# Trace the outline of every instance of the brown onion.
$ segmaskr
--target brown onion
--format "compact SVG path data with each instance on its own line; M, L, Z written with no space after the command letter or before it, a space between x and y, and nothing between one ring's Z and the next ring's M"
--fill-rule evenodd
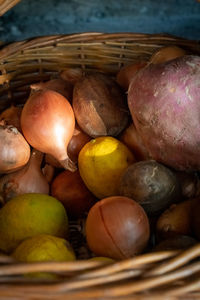
M39 90L49 89L59 93L65 97L68 101L71 101L72 99L72 90L73 92L72 86L70 83L65 81L66 80L60 79L53 79L46 82L41 82L34 84L31 85L31 89L36 91Z
M130 198L118 196L110 197L97 202L90 210L86 222L86 237L89 248L98 256L104 256L116 259L121 259L131 257L143 251L149 241L150 231L149 222L146 214L140 205Z
M67 99L60 94L54 91L50 90L45 90L41 91L38 91L32 94L27 101L24 106L22 111L21 120L21 125L23 133L25 137L32 147L44 153L50 154L56 158L61 164L64 168L69 170L74 171L76 168L75 164L69 159L67 152L67 146L73 134L75 125L75 120L73 111L71 106Z
M146 160L150 159L150 155L144 145L142 140L137 131L133 123L127 127L122 133L119 139L134 153L134 155L138 161L142 160Z
M56 176L51 185L51 195L61 201L65 208L69 217L76 218L83 217L84 215L91 207L95 202L95 198L93 194L88 190L83 181L80 175L78 170L73 173L67 170L62 172Z
M67 152L71 160L76 163L78 160L78 155L80 151L85 144L91 140L91 137L84 133L76 123L73 135L70 141L69 142L67 149ZM45 161L52 166L56 168L62 168L62 165L52 156L48 154L46 154L45 157Z
M5 202L18 195L29 193L36 193L49 194L49 185L45 177L42 172L40 167L42 162L43 157L43 153L36 150L33 150L29 161L27 165L21 169L15 172L6 175L0 178L0 194L4 201Z
M157 51L153 54L150 60L150 63L155 64L163 63L165 62L176 58L187 54L187 52L183 49L176 46L165 46L167 47L163 47Z
M19 132L20 130L21 132L20 119L21 114L22 110L22 107L19 107L12 105L10 107L3 111L0 115L0 121L4 120L6 125L11 125L17 128Z
M18 128L11 126L13 125L6 125L2 120L0 123L0 173L7 173L12 172L24 166L28 161L30 157L30 147L22 135L17 129Z
M119 85L126 91L127 91L130 83L132 79L135 75L141 68L145 67L146 63L147 62L140 62L134 63L130 65L127 65L121 68L117 74L116 80Z

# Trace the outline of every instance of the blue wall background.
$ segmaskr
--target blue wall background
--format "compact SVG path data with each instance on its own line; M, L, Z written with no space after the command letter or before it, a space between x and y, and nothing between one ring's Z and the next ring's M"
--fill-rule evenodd
M13 8L2 17L0 19L0 40L11 42L9 41L20 40L41 35L59 34L91 31L110 32L129 32L152 33L167 33L191 39L200 39L200 3L195 0L99 0L27 0L21 0L23 1Z

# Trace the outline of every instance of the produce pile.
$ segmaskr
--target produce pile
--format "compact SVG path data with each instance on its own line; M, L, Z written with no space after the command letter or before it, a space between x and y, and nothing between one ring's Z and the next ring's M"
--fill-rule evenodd
M88 73L78 68L69 68L62 71L57 78L31 85L29 97L23 106L12 105L0 114L0 198L1 202L0 215L0 251L22 262L47 261L72 261L76 259L100 259L109 261L125 259L145 252L174 249L184 249L197 243L200 238L200 181L198 172L200 168L200 134L198 130L200 122L200 57L188 53L183 49L174 46L162 47L153 54L148 62L141 61L121 68L115 77L96 71ZM44 273L37 276L50 276Z

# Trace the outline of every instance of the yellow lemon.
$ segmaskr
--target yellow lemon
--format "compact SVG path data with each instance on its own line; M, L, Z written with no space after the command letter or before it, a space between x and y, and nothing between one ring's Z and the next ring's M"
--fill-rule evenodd
M117 195L119 194L118 189L120 177L127 167L135 161L135 159L133 155L127 147L121 142L118 139L108 136L104 137L98 137L93 139L84 146L80 151L78 159L78 163L80 174L85 184L88 188L96 197L100 199L111 196Z
M0 210L0 249L7 253L12 252L24 239L41 234L48 234L60 237L66 237L68 230L68 220L66 212L64 206L55 198L47 195L41 194L31 193L33 194L25 194L17 196L5 204Z
M31 262L54 261L73 261L76 259L73 251L70 245L67 240L53 236L49 235L39 235L32 237L25 240L21 243L19 245L14 251L12 255L15 259L21 262Z

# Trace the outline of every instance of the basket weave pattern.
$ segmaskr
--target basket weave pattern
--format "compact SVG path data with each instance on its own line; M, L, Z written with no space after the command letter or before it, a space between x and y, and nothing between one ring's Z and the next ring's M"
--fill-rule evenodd
M4 14L14 6L22 0L0 0L0 16L2 16Z
M75 262L22 264L14 262L10 257L0 256L0 299L28 299L32 300L53 299L59 300L66 299L133 299L177 299L200 299L200 243L185 251L166 251L143 254L128 260L107 264L105 262L84 260ZM139 60L148 60L154 51L165 45L176 45L186 49L189 53L200 54L200 44L196 41L191 41L167 35L152 35L127 33L119 34L85 33L81 34L41 37L4 46L0 50L0 110L4 109L12 103L23 104L30 91L30 84L56 77L57 73L68 67L79 67L90 72L97 70L113 75L123 66ZM45 281L41 279L23 276L28 273L41 271L59 273L59 277L53 280Z

